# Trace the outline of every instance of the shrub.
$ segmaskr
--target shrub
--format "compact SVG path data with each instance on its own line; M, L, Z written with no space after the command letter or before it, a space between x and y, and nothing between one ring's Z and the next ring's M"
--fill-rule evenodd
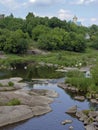
M20 105L21 103L19 99L15 98L14 98L8 102L7 105L10 106Z
M3 87L3 85L4 84L0 83L0 87Z
M10 81L9 80L8 85L11 87L15 86L14 85L14 83Z

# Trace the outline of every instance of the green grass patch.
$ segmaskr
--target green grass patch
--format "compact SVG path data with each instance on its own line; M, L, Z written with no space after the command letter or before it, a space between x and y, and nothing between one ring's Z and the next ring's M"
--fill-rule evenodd
M19 99L15 98L13 98L13 99L9 101L6 105L11 106L20 105L21 103Z
M14 83L10 81L8 82L8 86L13 87L14 85Z

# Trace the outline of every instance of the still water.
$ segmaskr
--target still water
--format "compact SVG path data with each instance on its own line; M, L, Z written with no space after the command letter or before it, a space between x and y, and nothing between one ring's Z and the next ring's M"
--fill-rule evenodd
M22 123L21 123L14 125L8 126L1 129L3 130L69 130L69 127L72 126L74 127L74 130L85 130L85 129L82 122L78 121L76 118L72 117L69 115L65 113L69 107L74 106L72 105L77 105L79 110L87 109L91 107L89 102L86 100L82 102L72 99L73 98L62 89L58 87L56 82L51 82L53 83L46 84L42 83L44 84L35 84L29 87L28 85L27 89L51 89L56 91L59 95L57 98L55 98L53 103L51 104L50 105L52 109L53 110L49 113L45 114L45 115L33 118L30 119ZM66 119L70 120L69 119L73 121L71 124L62 125L61 122Z
M39 117L32 118L24 122L19 123L1 128L0 129L1 130L69 130L69 127L72 126L74 127L74 130L85 130L82 122L78 121L76 118L72 117L69 115L65 113L69 107L74 106L72 105L77 105L79 110L87 109L93 106L94 108L93 104L92 104L86 100L82 102L80 102L76 100L74 100L72 95L70 93L66 92L62 89L57 86L57 82L61 82L65 80L63 79L56 79L58 80L53 80L47 84L42 83L42 84L39 83L31 85L27 84L29 85L24 89L51 89L56 91L59 95L57 98L54 98L54 102L49 106L53 109L52 110L51 112ZM40 78L49 78L56 77L54 78L60 77L63 75L59 73L58 74L55 70L54 72L54 68L45 67L35 66L34 64L33 68L27 68L25 71L24 66L25 65L20 65L16 66L16 69L12 70L0 70L0 79L8 78L13 77L22 77L23 79ZM67 119L70 120L74 121L70 124L62 125L61 122ZM64 73L63 76L65 75Z

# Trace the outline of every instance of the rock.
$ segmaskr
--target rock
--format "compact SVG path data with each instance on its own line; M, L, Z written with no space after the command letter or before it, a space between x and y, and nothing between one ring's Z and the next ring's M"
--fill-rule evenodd
M83 112L81 111L77 111L76 113L76 117L81 118L83 114Z
M88 117L87 116L83 114L82 116L81 114L81 118L80 116L79 120L84 122L87 121L88 123Z
M25 105L21 105L19 106L1 106L0 109L0 127L3 126L14 123L25 120L26 119L33 117L33 114L31 109L29 109L31 108Z
M60 123L63 125L67 124L72 123L72 120L65 120Z
M69 130L73 130L74 128L75 127L71 126L70 125Z
M14 123L27 119L32 118L30 117L41 115L47 113L51 111L51 107L50 109L49 104L53 102L52 96L53 97L57 97L57 93L55 91L51 90L47 91L49 90L44 90L38 91L40 90L35 91L31 90L33 91L20 89L16 91L0 92L0 103L2 106L0 106L0 127L3 126ZM21 104L22 105L16 106L4 106L7 103L13 99L14 99L14 98L19 100Z
M98 116L98 111L90 111L88 115L90 116L88 117L93 117L94 118Z
M92 124L98 129L98 122L93 122Z
M86 128L86 130L96 130L96 128L92 125L87 125Z
M75 87L71 87L70 89L72 92L76 92L76 88Z
M73 106L66 111L66 113L71 114L75 114L77 111L77 106L75 106L77 105Z
M62 88L66 90L68 87L68 86L63 83L58 83L58 85L57 83L58 87Z
M95 120L98 122L98 115Z
M73 98L80 101L84 101L85 99L85 97L83 96L77 96Z
M91 102L97 104L98 104L98 101L95 99L91 99Z

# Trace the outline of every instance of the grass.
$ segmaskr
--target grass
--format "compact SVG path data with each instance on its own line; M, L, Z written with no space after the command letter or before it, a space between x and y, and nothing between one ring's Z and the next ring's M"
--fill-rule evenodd
M19 99L15 98L13 98L13 99L9 101L6 105L11 106L20 105L21 103Z
M14 85L14 83L10 81L8 82L8 86L13 87Z
M81 63L81 66L91 65L93 62L95 65L95 62L98 62L98 54L96 50L87 49L86 52L82 53L78 53L65 51L56 51L50 52L44 55L7 55L7 58L5 59L0 59L0 63L2 66L2 64L6 66L8 66L13 63L15 64L18 63L33 62L33 61L38 62L43 62L48 63L57 64L61 66L67 66L76 67L76 64L78 68L79 66L80 68L79 63Z

